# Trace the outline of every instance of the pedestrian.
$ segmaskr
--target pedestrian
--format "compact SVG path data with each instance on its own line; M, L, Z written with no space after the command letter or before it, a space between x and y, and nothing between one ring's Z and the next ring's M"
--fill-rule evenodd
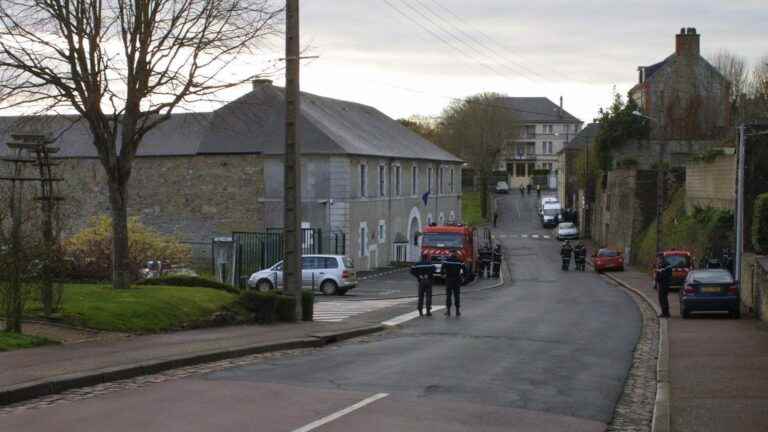
M495 210L493 216L493 227L496 227L499 215L497 210Z
M541 195L541 185L537 184L536 186L537 196L540 197Z
M532 187L532 186L529 182L526 187L527 191L527 194L530 195Z
M525 189L523 185L521 184L519 188L521 195L522 196L526 195L525 194Z
M671 282L672 272L671 266L665 266L665 263L663 254L659 254L657 258L656 284L658 293L658 297L661 310L660 318L670 318L669 307L669 299L668 301L669 286Z
M429 263L426 256L422 256L421 260L412 267L410 271L417 279L418 283L418 298L417 309L419 313L419 316L424 316L423 311L426 306L426 315L431 316L433 277L435 270L434 264Z
M445 272L446 296L446 310L445 315L450 317L452 305L455 305L456 316L460 316L460 289L462 281L462 277L464 272L464 266L455 253L453 253L443 264L444 274Z

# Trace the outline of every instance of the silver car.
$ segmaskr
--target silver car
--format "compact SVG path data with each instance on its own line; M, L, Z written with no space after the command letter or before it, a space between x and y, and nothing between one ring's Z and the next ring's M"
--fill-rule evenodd
M559 240L571 240L579 238L579 231L575 224L571 222L563 222L557 225L556 232L556 238Z
M357 287L357 276L351 259L345 256L335 255L303 255L302 260L302 284L304 288L318 289L326 295L344 295L348 290ZM247 283L249 287L262 291L266 291L283 288L283 262L281 261L271 267L252 274Z

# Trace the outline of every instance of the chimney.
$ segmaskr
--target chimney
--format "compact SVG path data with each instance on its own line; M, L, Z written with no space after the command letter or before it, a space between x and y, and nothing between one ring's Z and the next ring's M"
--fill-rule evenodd
M676 55L680 57L697 58L700 54L700 35L697 33L695 28L681 28L680 33L676 35Z
M257 90L264 86L268 85L272 85L273 81L270 79L254 79L253 81L252 79L252 84L253 90Z

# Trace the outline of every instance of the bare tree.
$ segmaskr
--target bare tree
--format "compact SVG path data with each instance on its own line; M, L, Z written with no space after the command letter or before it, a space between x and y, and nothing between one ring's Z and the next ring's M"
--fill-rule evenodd
M744 96L749 85L749 71L747 67L747 62L744 57L727 50L721 50L708 60L730 83L730 91L731 99L735 101Z
M274 32L282 10L272 6L268 0L3 0L0 4L0 74L7 78L0 83L1 108L40 106L49 111L55 108L74 109L88 126L101 163L106 172L113 222L113 287L127 288L130 282L128 273L127 190L133 162L143 138L148 132L170 118L172 112L183 104L209 98L216 92L253 79L255 74L238 78L228 68L240 55L254 53L265 38Z
M462 100L454 101L443 111L439 128L441 145L445 148L468 162L481 181L481 194L482 216L487 217L489 181L503 151L506 140L514 136L517 129L516 124L516 118L513 112L504 106L502 100L504 96L496 93L481 93Z
M768 56L763 56L755 66L752 75L752 79L750 91L750 99L752 102L752 112L750 114L754 117L768 117Z

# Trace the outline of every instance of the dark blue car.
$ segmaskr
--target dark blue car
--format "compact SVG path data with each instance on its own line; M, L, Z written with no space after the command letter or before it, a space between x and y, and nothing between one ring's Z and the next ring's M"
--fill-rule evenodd
M690 272L685 280L683 288L679 291L680 299L680 313L683 318L688 318L692 312L707 311L725 311L735 318L740 318L740 300L738 287L729 271L722 269L708 269L706 270L695 270Z

